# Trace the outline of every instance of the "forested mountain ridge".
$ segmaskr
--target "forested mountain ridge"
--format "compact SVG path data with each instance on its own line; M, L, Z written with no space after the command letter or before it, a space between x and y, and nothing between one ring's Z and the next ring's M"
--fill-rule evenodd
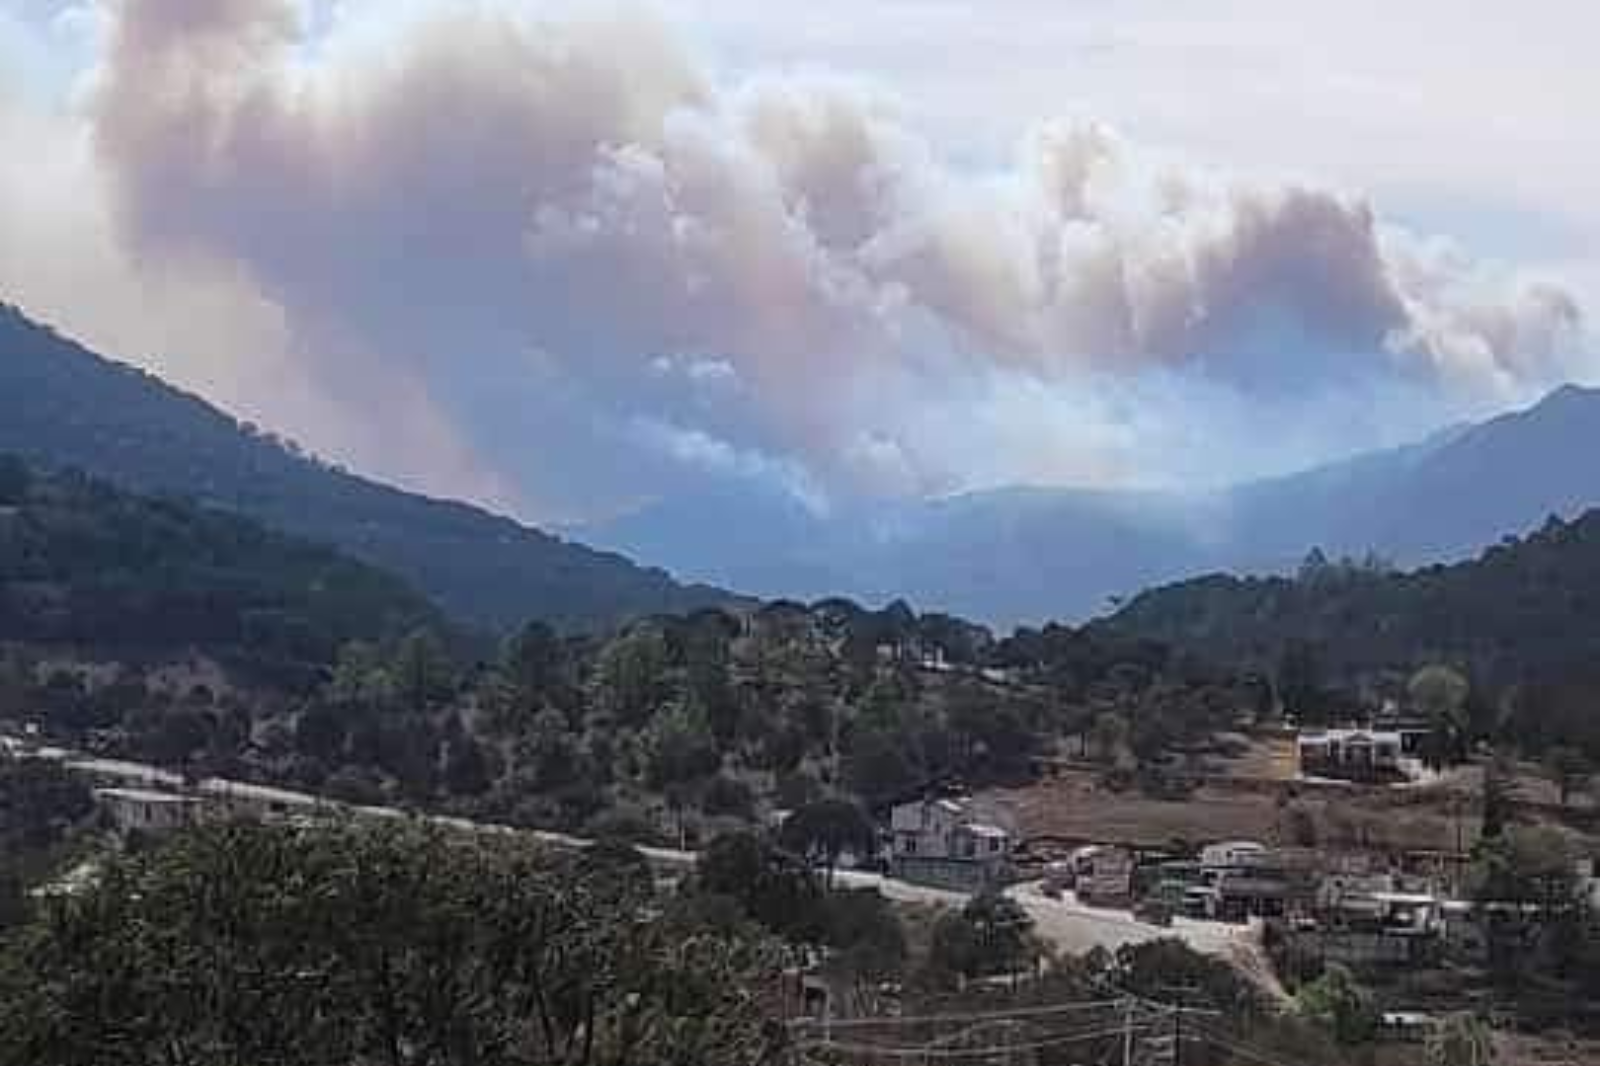
M603 628L643 615L731 603L735 597L714 588L678 584L664 571L640 567L619 555L591 550L472 506L415 495L324 465L147 373L107 360L0 303L0 449L44 466L77 468L135 490L182 496L246 515L271 527L335 546L406 578L458 620L505 631L536 617L564 630Z
M307 679L332 666L342 645L357 639L380 640L443 622L438 610L399 579L326 547L268 530L240 516L175 500L132 495L73 471L39 476L13 457L0 455L0 642L65 648L106 658L168 656L196 649L268 672L273 680Z
M1242 577L1212 575L1148 591L1093 628L1103 633L1165 641L1195 653L1234 664L1270 669L1292 645L1315 648L1322 671L1332 679L1349 679L1364 672L1412 667L1430 661L1453 662L1492 688L1535 682L1600 663L1600 511L1591 511L1570 522L1552 516L1539 531L1522 538L1508 537L1470 561L1403 572L1371 563L1331 562L1315 551L1294 577Z

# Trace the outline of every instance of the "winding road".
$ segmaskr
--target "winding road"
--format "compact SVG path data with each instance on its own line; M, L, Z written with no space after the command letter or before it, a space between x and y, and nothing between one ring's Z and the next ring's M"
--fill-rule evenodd
M238 808L258 807L262 811L341 814L387 819L417 819L442 827L468 832L521 835L555 848L580 849L593 845L592 839L551 831L522 829L442 815L426 815L391 807L353 805L314 794L213 777L189 784L180 774L150 764L102 758L62 748L36 745L23 738L0 733L0 749L18 756L51 760L98 783L190 793ZM1176 917L1168 927L1140 921L1127 912L1091 907L1077 901L1069 892L1059 899L1046 895L1038 882L1024 882L1006 890L1029 914L1041 939L1059 954L1081 955L1098 946L1112 952L1123 945L1165 938L1179 938L1197 951L1225 959L1275 997L1286 997L1263 952L1259 925L1238 925ZM960 907L971 897L968 893L904 881L875 872L839 870L834 882L854 888L875 888L890 900L913 904ZM639 851L659 868L691 869L698 859L697 852L646 846Z

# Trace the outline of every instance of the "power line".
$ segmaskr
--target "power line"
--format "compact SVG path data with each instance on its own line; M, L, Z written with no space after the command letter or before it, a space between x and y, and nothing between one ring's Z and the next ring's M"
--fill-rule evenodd
M997 1043L975 1048L942 1048L934 1046L900 1046L824 1041L801 1045L802 1050L825 1050L857 1055L903 1058L948 1059L987 1057L1042 1050L1124 1035L1129 1027L1123 1024L1097 1030L1016 1043ZM1148 1029L1154 1022L1143 1022L1131 1026L1136 1030Z
M1033 1018L1111 1008L1123 1005L1126 999L1138 999L1130 996L1122 998L1099 1001L1086 1001L1035 1007L1014 1008L984 1012L946 1013L915 1016L890 1016L836 1020L829 1023L832 1029L870 1028L876 1026L935 1024L951 1022L976 1022L1022 1018ZM803 1018L792 1021L790 1026L797 1027L822 1024L818 1019Z
M1264 1066L1289 1066L1273 1056L1232 1039L1224 1037L1210 1030L1200 1026L1194 1026L1194 1033L1204 1041L1237 1055L1250 1059Z

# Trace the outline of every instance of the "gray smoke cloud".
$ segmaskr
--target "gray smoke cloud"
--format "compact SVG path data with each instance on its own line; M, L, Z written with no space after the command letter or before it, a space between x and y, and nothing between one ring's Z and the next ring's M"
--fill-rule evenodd
M1159 161L1094 123L1040 125L1003 167L956 166L898 116L893 103L840 79L758 76L732 85L715 76L662 25L632 12L541 20L488 3L438 9L375 43L311 33L290 0L125 0L114 4L88 114L117 235L137 262L242 278L283 315L290 359L342 411L400 439L420 427L468 452L534 514L569 515L620 507L707 476L763 479L821 508L831 492L934 492L1003 480L1110 481L1190 475L1162 458L1217 433L1256 395L1274 402L1284 425L1311 420L1329 431L1304 443L1325 450L1354 408L1396 409L1422 396L1426 413L1513 398L1588 364L1582 314L1570 294L1491 270L1452 248L1383 224L1365 201L1305 184L1244 183ZM1163 430L1187 405L1218 398L1219 419ZM446 480L423 456L411 460L417 481ZM1219 441L1209 461L1235 459Z

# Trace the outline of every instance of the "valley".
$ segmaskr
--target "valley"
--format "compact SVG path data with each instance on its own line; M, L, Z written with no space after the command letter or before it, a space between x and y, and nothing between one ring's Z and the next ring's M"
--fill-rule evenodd
M800 1051L820 1055L874 1055L872 1028L919 1011L976 1011L1011 1026L1117 988L1137 1017L1131 1051L1183 1012L1164 989L1183 972L1222 1021L1201 1036L1218 1056L1232 1045L1339 1066L1368 1051L1405 1066L1417 1061L1381 1018L1420 1017L1431 1042L1489 1003L1508 1048L1511 1031L1553 1018L1587 1032L1587 989L1599 954L1580 915L1595 887L1597 736L1589 707L1597 626L1594 515L1549 521L1458 562L1414 568L1312 552L1289 576L1199 578L1141 592L1090 625L1019 626L1007 632L895 599L876 609L843 597L764 601L713 592L678 609L646 597L582 618L533 598L520 621L462 605L466 592L369 545L318 542L305 524L241 503L99 461L85 474L60 444L0 461L0 765L14 876L0 880L0 916L24 930L31 913L114 892L117 880L193 846L221 856L255 831L292 866L327 833L382 851L390 834L423 834L410 848L471 848L488 869L531 847L548 878L600 878L583 891L635 892L585 864L589 854L653 870L639 906L668 919L659 936L713 935L751 958ZM1333 780L1306 769L1305 738L1411 736L1415 781ZM1372 1028L1343 1036L1315 1011L1348 981ZM1100 1045L1101 1030L1043 1028L1031 1038ZM820 1016L862 1025L864 1044L813 1031ZM393 514L400 541L433 504L409 502ZM1042 596L1070 597L1047 572L1030 582ZM1005 558L1045 558L1024 538ZM925 1039L897 1022L898 1041Z

